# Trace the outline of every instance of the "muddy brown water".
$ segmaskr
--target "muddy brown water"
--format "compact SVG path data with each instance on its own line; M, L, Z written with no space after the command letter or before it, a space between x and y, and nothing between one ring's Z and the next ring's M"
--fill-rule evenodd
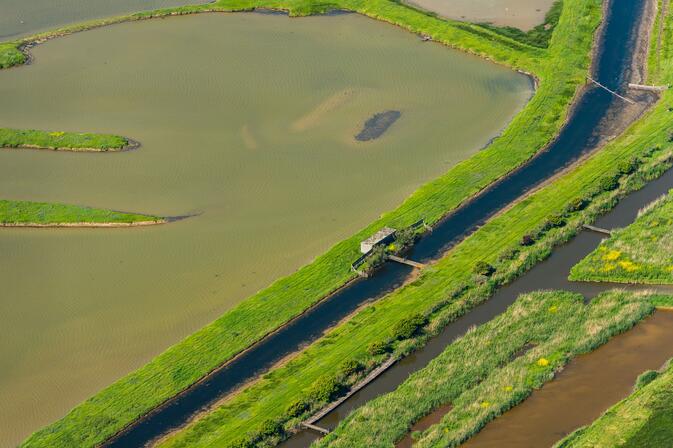
M582 355L572 361L558 377L533 394L526 400L490 423L475 436L462 446L466 448L527 448L550 446L579 427L590 423L598 417L609 407L629 394L639 374L646 370L659 368L673 356L673 312L658 311L631 330L616 337L590 354Z
M424 417L412 426L411 432L406 435L401 441L396 444L396 448L411 448L413 444L413 439L411 434L416 431L425 431L435 424L439 423L444 415L450 411L452 407L451 405L443 405L438 408L428 415Z
M119 24L55 39L31 50L34 64L0 72L0 127L99 132L126 135L142 143L140 150L113 154L86 154L0 149L0 190L3 198L79 204L167 216L196 215L169 225L130 229L3 229L0 239L0 323L0 447L9 448L36 429L63 416L70 408L208 323L260 289L289 274L401 203L413 191L479 150L516 114L532 93L529 79L508 69L421 39L399 28L354 14L294 19L275 15L214 13ZM377 140L357 143L353 137L371 115L384 110L402 110L403 116ZM460 110L445 105L462 103Z
M555 0L407 0L409 4L435 13L442 17L477 23L486 22L501 26L512 26L527 31L544 22L545 16Z

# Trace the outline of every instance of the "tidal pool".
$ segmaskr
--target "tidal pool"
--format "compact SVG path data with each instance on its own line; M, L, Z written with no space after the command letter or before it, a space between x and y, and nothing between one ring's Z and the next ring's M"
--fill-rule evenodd
M0 233L0 313L4 336L0 340L0 446L11 446L29 433L63 415L71 407L213 319L249 295L293 271L401 202L412 191L478 150L503 128L531 95L530 79L507 69L421 39L398 28L356 15L294 19L267 14L205 14L115 25L57 39L33 49L34 64L0 72L0 126L117 133L143 142L140 150L113 154L60 153L35 150L0 150L0 191L3 198L65 202L172 216L194 214L192 218L167 225L133 229L3 229ZM354 137L373 114L398 109L402 116L379 139L358 143Z
M544 22L544 17L556 0L406 0L409 4L417 6L423 9L437 13L439 16L452 19L477 23L485 22L500 26L512 26L527 31Z
M1 0L0 5L0 39L9 39L85 20L101 18L144 10L150 10L160 8L194 4L207 3L209 0Z

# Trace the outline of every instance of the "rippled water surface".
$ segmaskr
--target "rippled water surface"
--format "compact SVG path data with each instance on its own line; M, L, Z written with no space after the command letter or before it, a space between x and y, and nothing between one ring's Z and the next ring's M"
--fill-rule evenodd
M408 3L436 13L440 16L453 19L478 23L485 22L500 26L512 26L526 31L544 22L545 16L555 0L407 0Z
M508 122L529 97L532 88L526 76L420 39L395 27L355 15L295 19L263 14L209 14L116 25L57 39L35 48L33 65L0 72L1 126L119 133L143 142L140 150L115 154L83 154L28 150L0 150L0 193L5 198L64 202L167 215L196 214L192 218L165 226L131 229L5 229L0 232L0 312L2 327L0 342L0 446L10 446L40 426L60 417L71 407L208 322L275 279L288 274L399 203L416 188L478 150ZM378 140L357 143L354 137L368 118L382 110L401 110L401 118Z
M207 3L209 0L0 0L0 39L8 39L17 37L81 21L134 12L142 10L147 10L191 4Z

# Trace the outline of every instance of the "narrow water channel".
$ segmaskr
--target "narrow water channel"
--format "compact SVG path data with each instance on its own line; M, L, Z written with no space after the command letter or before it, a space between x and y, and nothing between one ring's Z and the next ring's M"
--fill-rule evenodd
M651 289L646 286L603 283L571 282L567 280L570 268L595 249L605 236L591 231L583 231L568 243L556 249L548 259L538 264L525 274L510 284L499 289L492 298L445 328L438 336L432 339L422 348L400 361L317 423L321 427L332 429L353 410L380 395L393 391L413 373L425 367L433 359L443 352L446 347L470 328L487 322L503 312L522 294L543 289L572 291L583 294L586 298L591 298L604 291L617 288L636 291ZM610 212L599 219L596 225L609 229L626 226L634 221L639 210L673 188L673 170L669 170L662 176L625 198ZM301 431L280 446L287 448L307 447L320 436L310 431ZM657 286L657 290L664 293L673 294L673 286Z
M647 318L633 329L614 338L593 352L576 358L556 378L534 393L522 403L491 422L475 436L461 446L467 448L525 448L548 447L580 427L589 424L597 418L608 408L629 394L639 374L646 370L657 370L673 355L673 312L658 311L652 316Z
M411 269L401 265L389 265L369 279L357 281L332 296L282 329L268 337L196 385L137 421L120 434L104 443L105 447L134 447L143 446L187 421L190 417L211 405L237 387L269 368L280 359L318 338L325 330L364 303L379 297L402 284ZM611 112L614 102L611 94L599 88L588 88L578 101L566 125L552 144L529 163L481 194L437 225L432 233L420 240L413 250L412 258L427 262L437 258L490 217L534 187L563 169L594 148L599 142L599 125ZM623 91L625 81L630 77L632 56L645 0L610 1L593 77L612 90ZM421 367L443 350L444 346L471 326L489 320L509 305L501 296L517 289L513 285L503 289L486 304L449 327L423 350L405 359L320 421L321 426L333 427L345 413L367 400L394 388L412 372ZM301 432L284 446L307 446L313 438L312 434ZM555 286L549 277L531 283L543 284L547 288ZM555 271L558 283L567 275L566 271ZM598 237L588 236L594 244L598 242ZM532 272L524 278L536 277ZM574 241L583 241L583 234Z

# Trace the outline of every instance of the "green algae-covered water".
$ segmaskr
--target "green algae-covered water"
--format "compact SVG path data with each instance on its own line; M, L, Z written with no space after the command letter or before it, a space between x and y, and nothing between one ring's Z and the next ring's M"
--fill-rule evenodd
M0 194L3 198L63 202L173 216L194 214L188 219L162 226L130 229L0 229L0 317L3 329L0 344L0 447L11 446L33 431L63 415L71 407L218 316L249 295L293 271L401 202L413 190L477 151L502 129L532 93L526 76L421 39L398 28L356 15L292 19L274 14L205 14L116 25L53 40L34 49L34 64L0 72L0 126L10 127L118 133L143 142L138 151L105 154L63 153L34 150L0 150ZM373 114L392 109L402 114L379 139L359 143L354 137Z
M191 4L207 3L209 0L0 0L0 39L10 39L80 21L101 18L128 13L140 10L147 10Z

